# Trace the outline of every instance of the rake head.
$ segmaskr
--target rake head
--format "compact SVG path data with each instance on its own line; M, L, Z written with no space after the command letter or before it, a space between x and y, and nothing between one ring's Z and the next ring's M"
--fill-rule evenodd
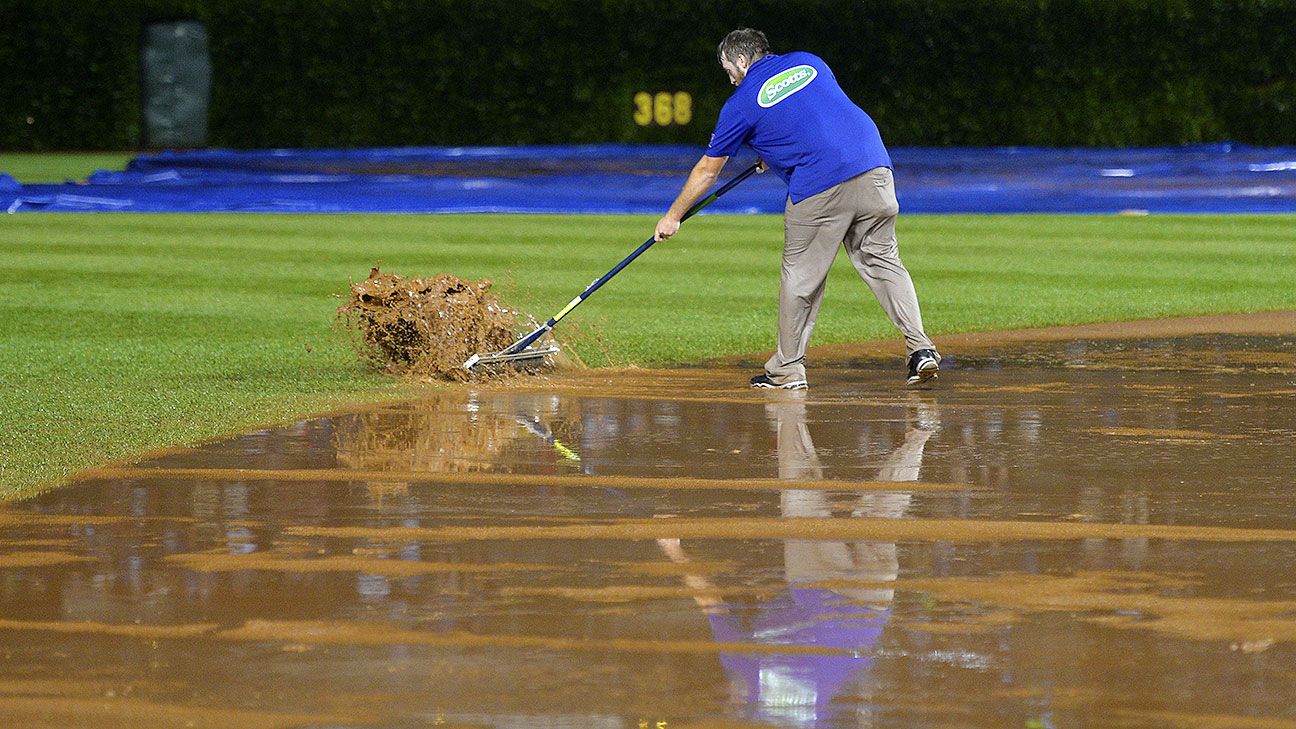
M530 348L514 353L475 354L463 363L463 368L472 372L477 372L497 368L508 368L525 370L540 368L549 363L551 357L559 353L559 349L556 345L550 344L540 347Z

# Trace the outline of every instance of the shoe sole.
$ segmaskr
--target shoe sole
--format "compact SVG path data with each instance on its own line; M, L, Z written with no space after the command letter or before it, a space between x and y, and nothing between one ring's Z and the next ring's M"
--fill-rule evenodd
M914 386L923 384L937 378L939 369L939 364L934 361L929 361L919 365L917 374L908 378L907 385Z
M780 385L770 384L756 384L750 385L754 389L773 389L796 390L801 390L808 389L808 385L806 381L794 381L796 382L785 383Z

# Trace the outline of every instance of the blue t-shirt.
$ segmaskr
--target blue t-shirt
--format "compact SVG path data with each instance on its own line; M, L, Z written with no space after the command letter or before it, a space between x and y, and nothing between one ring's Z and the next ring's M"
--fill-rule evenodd
M710 157L730 157L746 142L788 185L790 198L794 204L876 167L891 167L891 161L874 121L845 95L830 69L819 57L802 51L780 55L770 54L757 60L722 109L706 153Z
M827 725L846 718L848 693L874 664L880 639L891 614L890 609L851 604L843 595L824 589L793 587L762 605L749 626L729 611L711 612L708 617L715 640L724 643L759 643L770 646L785 645L808 646L842 650L842 654L720 654L720 662L731 680L747 687L747 704L758 721L785 725L788 711L815 709L806 725ZM790 689L804 704L788 706Z

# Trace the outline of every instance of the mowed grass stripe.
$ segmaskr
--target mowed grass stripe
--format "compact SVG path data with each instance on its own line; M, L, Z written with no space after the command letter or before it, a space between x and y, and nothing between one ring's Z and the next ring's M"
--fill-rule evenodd
M656 220L651 216L381 216L35 214L0 217L0 418L0 497L27 496L83 468L160 447L192 443L359 402L410 397L419 389L365 371L347 351L332 326L338 295L379 260L391 272L492 278L508 301L542 318L551 315L646 237ZM1296 216L902 216L899 228L902 254L915 279L930 333L937 334L1198 314L1296 309ZM773 338L782 225L778 216L700 216L686 224L680 236L654 248L565 320L559 332L589 364L671 365L770 348ZM813 344L894 338L895 332L843 256L834 268Z

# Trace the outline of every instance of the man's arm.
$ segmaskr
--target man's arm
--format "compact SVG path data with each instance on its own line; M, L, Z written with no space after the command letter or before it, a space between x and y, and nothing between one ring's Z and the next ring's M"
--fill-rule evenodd
M703 155L692 170L679 195L665 215L661 218L656 227L655 240L659 241L673 236L678 230L683 216L691 206L704 197L716 181L729 157L711 157Z
M683 575L683 580L687 588L693 591L692 596L699 607L709 614L725 612L723 599L716 595L716 586L702 574L696 574L686 571ZM678 538L658 538L657 542L660 548L665 555L678 565L686 566L692 562L684 551Z

